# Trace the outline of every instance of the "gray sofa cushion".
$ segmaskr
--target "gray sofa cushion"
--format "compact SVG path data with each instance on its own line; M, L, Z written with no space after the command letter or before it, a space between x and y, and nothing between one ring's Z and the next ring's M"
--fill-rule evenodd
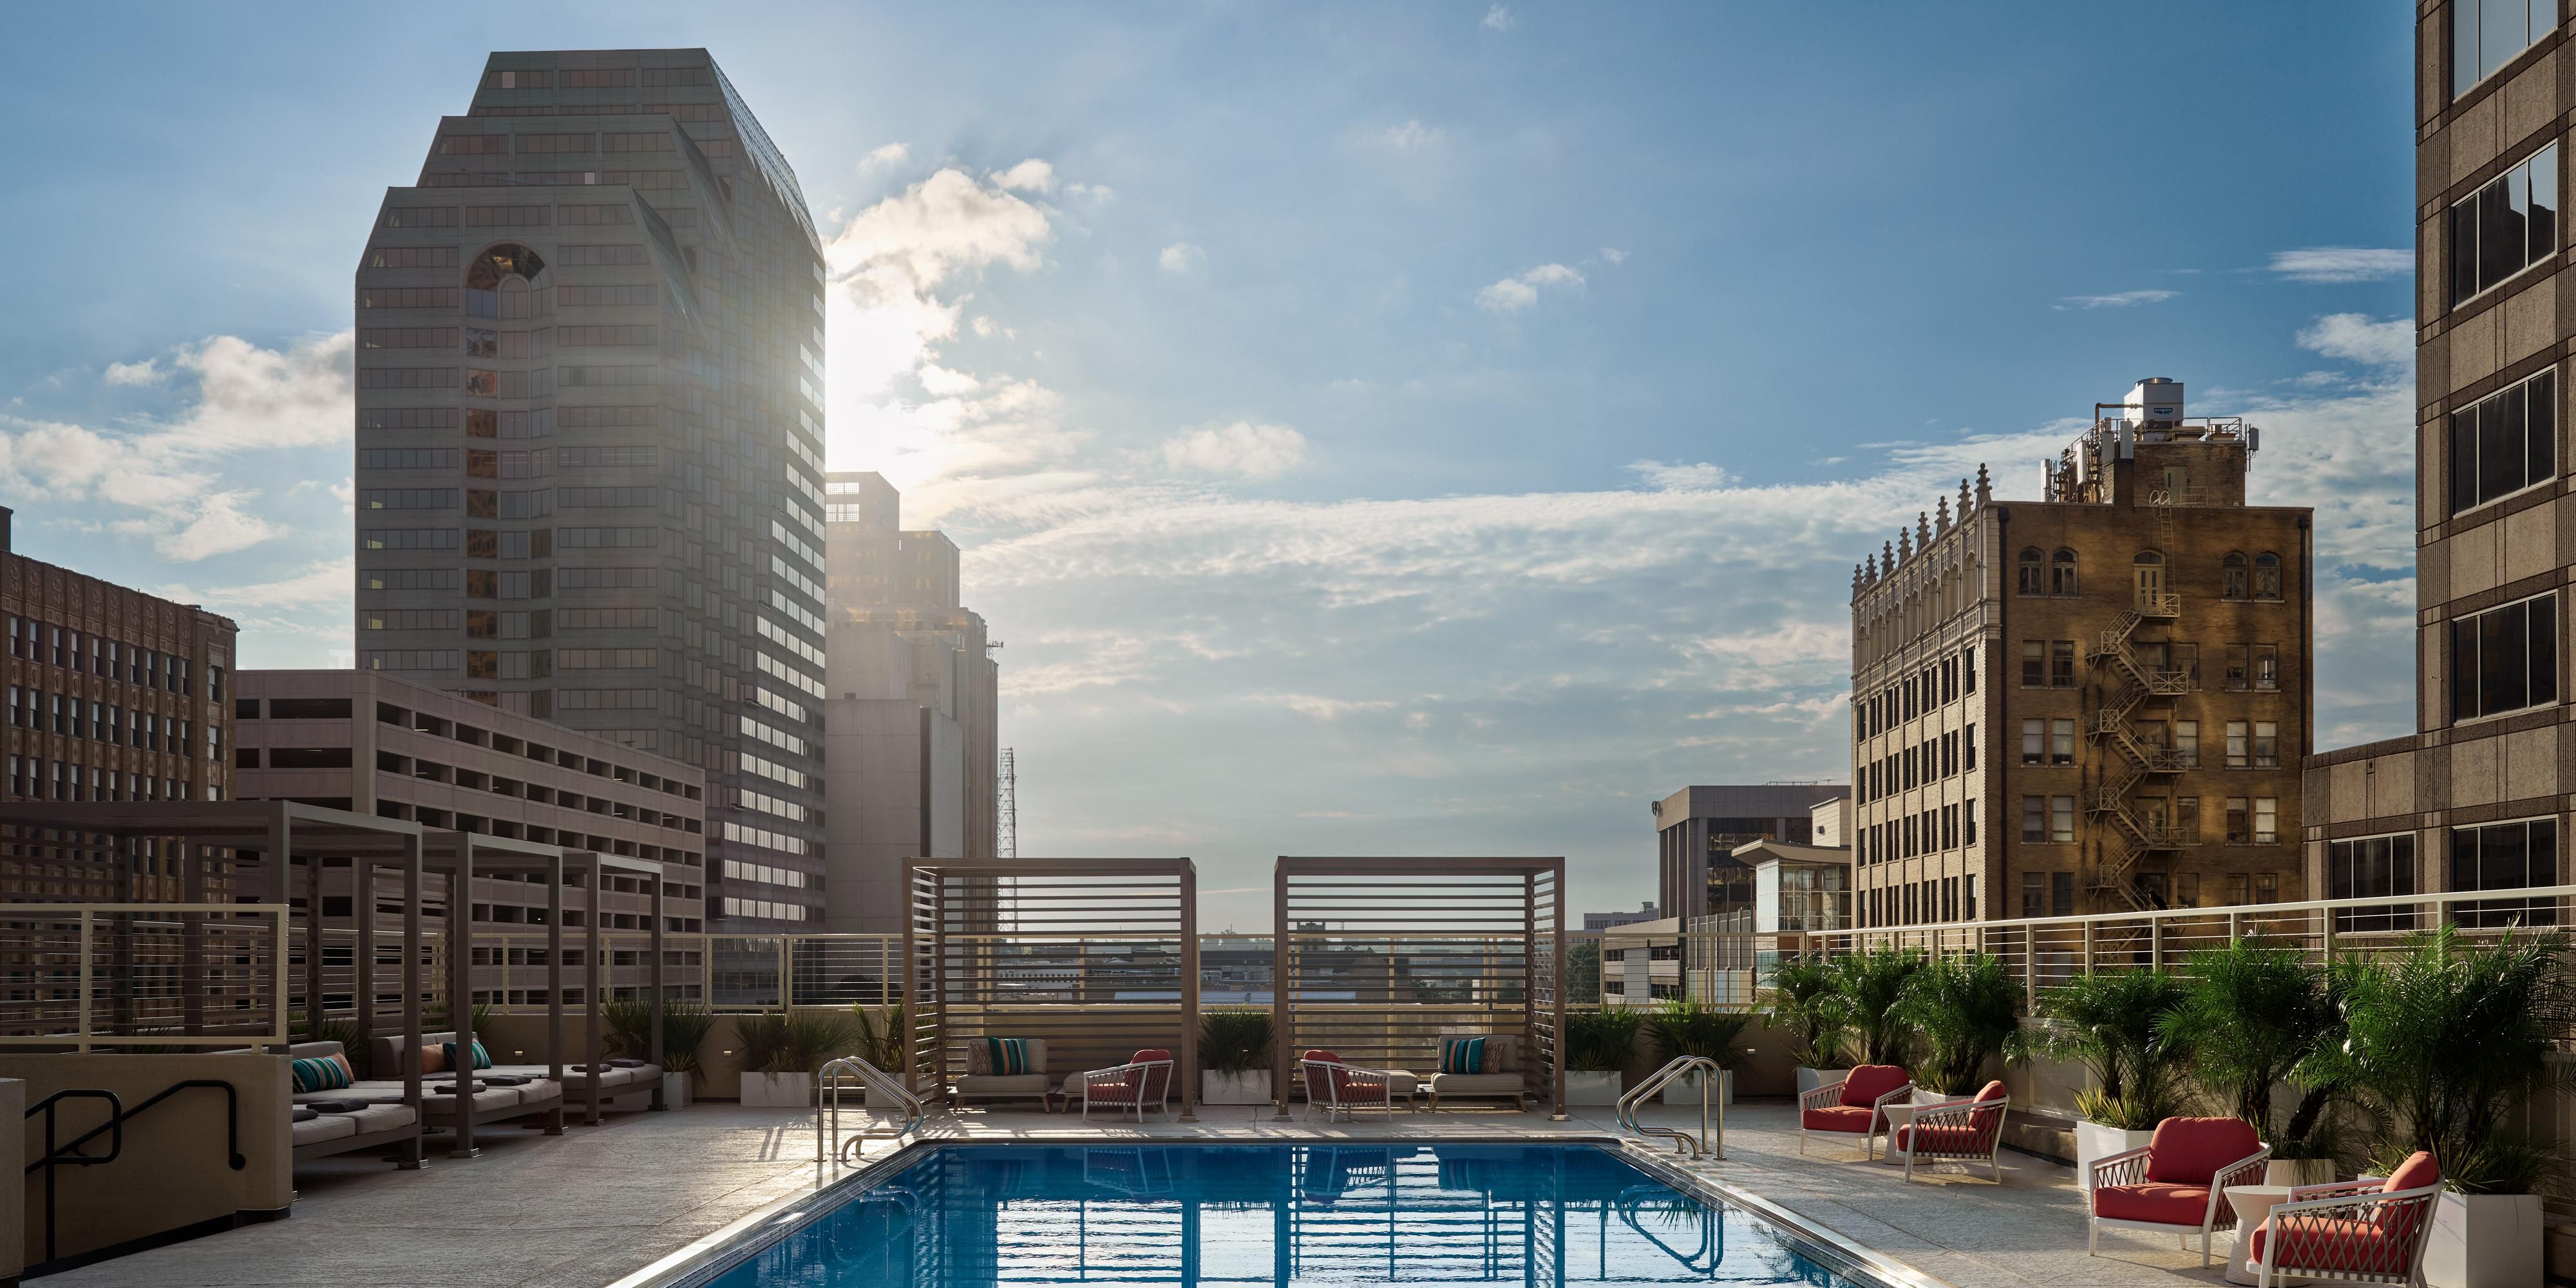
M1524 1081L1521 1075L1512 1073L1458 1074L1442 1073L1433 1075L1428 1085L1434 1095L1524 1095Z
M292 1123L292 1145L299 1147L357 1135L360 1130L352 1115L318 1115L313 1118Z
M1042 1072L1023 1075L968 1074L960 1077L955 1084L960 1094L968 1096L1043 1096L1051 1085L1049 1076Z

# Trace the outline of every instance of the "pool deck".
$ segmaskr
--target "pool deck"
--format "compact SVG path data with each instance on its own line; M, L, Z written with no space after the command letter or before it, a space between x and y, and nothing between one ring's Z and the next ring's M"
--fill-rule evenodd
M609 1284L771 1203L847 1173L816 1166L813 1114L708 1103L669 1113L627 1113L560 1137L498 1132L480 1157L406 1174L369 1159L330 1159L298 1170L298 1199L290 1219L233 1230L46 1278L60 1288L388 1284L429 1281L578 1288ZM1712 1180L1744 1190L1958 1288L2124 1288L2219 1282L2229 1238L2216 1239L2211 1269L2161 1235L2106 1230L2100 1259L2086 1257L2085 1207L2068 1168L2006 1151L2002 1186L1948 1167L1906 1183L1898 1169L1861 1162L1858 1149L1823 1146L1801 1159L1792 1107L1762 1102L1728 1110L1725 1160L1686 1165ZM1577 1109L1569 1122L1553 1123L1543 1114L1473 1109L1340 1124L1272 1122L1269 1108L1204 1106L1198 1123L1114 1124L1032 1112L980 1111L931 1118L926 1138L1043 1141L1089 1138L1272 1140L1527 1139L1618 1136L1609 1108ZM1683 1110L1649 1110L1646 1122L1684 1123ZM872 1159L894 1147L872 1143Z

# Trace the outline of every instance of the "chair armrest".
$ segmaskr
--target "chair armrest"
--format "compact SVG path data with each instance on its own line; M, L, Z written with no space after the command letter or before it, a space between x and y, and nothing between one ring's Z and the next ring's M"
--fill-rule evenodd
M2335 1197L2369 1194L2382 1192L2383 1181L2365 1179L2322 1183L2312 1185L2291 1187L2283 1204L2296 1203Z
M2149 1147L2139 1147L2096 1159L2092 1165L2092 1180L2094 1189L2135 1183L2141 1178L2149 1155Z
M2214 1203L2221 1200L2224 1189L2230 1186L2256 1184L2255 1179L2267 1165L2271 1154L2271 1146L2261 1146L2254 1154L2219 1169L2213 1176L2210 1187Z
M2428 1203L2442 1192L2444 1186L2438 1184L2395 1192L2368 1191L2358 1194L2323 1197L2281 1203L2272 1209L2272 1217L2277 1219L2286 1215L2337 1212L2360 1214L2377 1207L2420 1202ZM2324 1189L2328 1187L2318 1186L2299 1189Z
M1905 1098L1910 1098L1916 1090L1915 1086L1909 1082L1876 1098L1873 1103L1873 1110L1882 1109L1890 1103Z
M1800 1094L1799 1103L1801 1111L1812 1108L1832 1107L1840 1103L1841 1082L1836 1082L1823 1085Z

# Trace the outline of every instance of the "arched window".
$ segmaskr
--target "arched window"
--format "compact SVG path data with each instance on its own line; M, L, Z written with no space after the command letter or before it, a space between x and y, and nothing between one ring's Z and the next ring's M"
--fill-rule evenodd
M466 265L465 277L465 312L471 316L502 317L500 296L506 288L513 297L513 316L532 316L527 307L532 297L522 294L532 286L545 284L539 280L547 267L542 258L527 247L513 243L499 243L485 249Z
M2260 600L2280 600L2282 596L2281 559L2276 553L2264 552L2256 556L2254 562L2253 597Z
M2060 548L2053 553L2050 566L2050 594L2058 596L2074 596L2078 594L2077 557L2071 549Z
M2034 596L2044 594L2043 571L2043 554L2037 547L2030 547L2022 550L2018 558L2018 594L2025 596Z
M2230 551L2222 560L2222 597L2231 600L2242 600L2249 597L2248 569L2246 556L2241 552Z

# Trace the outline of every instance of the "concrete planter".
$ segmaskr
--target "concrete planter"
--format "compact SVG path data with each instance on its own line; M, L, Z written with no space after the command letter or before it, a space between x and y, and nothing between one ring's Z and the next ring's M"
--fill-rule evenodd
M1667 1084L1662 1096L1662 1104L1675 1107L1698 1107L1702 1102L1701 1082L1705 1075L1694 1074ZM1720 1080L1708 1102L1713 1106L1718 1105L1733 1106L1734 1094L1732 1071L1723 1071Z
M1615 1106L1621 1096L1622 1076L1618 1071L1583 1071L1569 1070L1564 1073L1566 1103L1571 1106Z
M664 1074L662 1092L664 1108L674 1110L688 1107L692 1102L692 1076L684 1071Z
M813 1105L813 1075L805 1072L769 1074L746 1072L740 1078L741 1104L748 1107L791 1108L801 1109Z
M1215 1105L1263 1105L1272 1102L1272 1077L1270 1069L1235 1071L1203 1070L1200 1103Z
M2328 1183L2336 1179L2333 1159L2274 1159L2267 1162L2263 1184L2270 1186L2302 1186Z
M2438 1195L2424 1257L2424 1280L2432 1288L2498 1288L2540 1284L2543 1278L2544 1226L2540 1195L2464 1195L2446 1191Z
M1800 1066L1795 1069L1796 1089L1801 1096L1821 1086L1839 1082L1849 1075L1849 1069L1819 1069Z
M2129 1131L2085 1120L2078 1120L2075 1133L2077 1146L2076 1175L2080 1190L2089 1191L2092 1187L2092 1164L2097 1160L2147 1145L2153 1137L2153 1131Z

